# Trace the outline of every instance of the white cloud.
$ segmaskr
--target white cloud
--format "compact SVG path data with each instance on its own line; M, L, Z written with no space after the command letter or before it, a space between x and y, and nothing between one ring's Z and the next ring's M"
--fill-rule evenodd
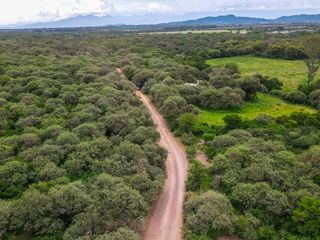
M157 1L124 1L121 3L115 3L116 1L115 2L114 0L114 5L118 14L125 14L144 13L148 13L152 12L161 13L165 13L172 12L173 8L168 4L161 3L160 1L156 2Z
M246 11L254 10L277 11L283 11L283 15L289 10L318 10L320 13L320 0L201 0L113 0L0 0L0 24L4 24L22 22L43 21L60 19L79 14L94 14L98 15L107 14L114 14L121 15L148 13L174 13L178 14L202 12L211 13L219 12Z
M114 5L105 0L0 0L0 24L5 24L19 22L44 21L49 20L53 20L67 17L78 14L104 14L109 13L114 11Z

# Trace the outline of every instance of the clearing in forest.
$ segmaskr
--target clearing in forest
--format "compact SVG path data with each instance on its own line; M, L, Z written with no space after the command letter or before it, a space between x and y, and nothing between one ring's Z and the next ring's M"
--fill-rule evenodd
M296 90L298 85L306 81L307 77L307 70L305 64L302 60L293 60L271 59L258 57L248 56L239 56L235 57L221 58L209 60L206 62L212 66L219 66L224 65L230 63L236 63L239 67L239 69L243 76L259 73L265 76L276 77L283 82L283 90L287 91Z
M253 102L245 102L243 106L239 109L235 110L206 110L202 109L198 118L198 123L207 123L210 125L223 125L224 123L223 119L226 115L237 114L243 118L249 120L254 119L260 114L264 114L276 117L284 115L289 115L294 112L316 112L316 110L310 107L302 105L290 104L279 98L265 94L258 94L257 100Z

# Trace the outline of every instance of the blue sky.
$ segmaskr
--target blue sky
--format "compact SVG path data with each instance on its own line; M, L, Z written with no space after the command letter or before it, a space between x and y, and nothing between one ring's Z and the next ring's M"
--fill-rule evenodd
M200 14L213 16L232 13L236 15L273 18L282 15L288 15L300 13L320 13L320 0L201 0L123 0L0 0L0 25L25 22L25 23L41 21L49 21L61 19L81 14L110 15L134 15L151 14L176 15L193 14L198 16Z

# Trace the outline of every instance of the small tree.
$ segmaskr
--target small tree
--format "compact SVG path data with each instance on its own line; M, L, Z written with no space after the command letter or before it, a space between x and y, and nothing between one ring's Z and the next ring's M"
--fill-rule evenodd
M264 89L258 78L253 77L251 78L247 78L243 79L239 82L239 86L246 94L246 99L251 100L255 100L258 92Z
M225 123L225 130L228 131L235 129L236 129L240 128L239 129L243 127L243 122L242 118L238 115L234 114L236 115L228 115L223 118L223 119Z
M311 37L307 39L303 42L303 43L305 54L306 54L308 58L305 61L306 65L308 69L308 84L311 84L315 78L316 74L320 67L320 37Z
M311 239L313 238L316 239L320 234L319 223L320 225L320 200L314 197L311 197L307 196L303 198L302 198L293 212L293 216L292 217L296 228L298 232L302 235Z
M197 119L195 114L190 113L184 113L179 119L179 127L183 132L187 132L188 133L192 132L196 124Z

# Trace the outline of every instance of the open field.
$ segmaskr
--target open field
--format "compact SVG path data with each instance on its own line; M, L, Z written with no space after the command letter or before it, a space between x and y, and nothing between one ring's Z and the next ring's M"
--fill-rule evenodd
M276 97L264 94L259 94L257 102L246 102L241 109L237 110L224 110L218 111L214 110L212 111L202 110L198 118L198 123L207 123L210 125L224 125L223 118L227 115L233 114L237 114L245 119L252 119L256 118L260 114L266 114L271 116L276 117L284 115L289 115L294 112L315 112L317 111L307 106L291 104L284 101Z
M142 34L178 34L184 34L193 33L197 34L206 33L225 33L242 34L246 34L249 32L246 30L241 30L217 29L207 29L201 30L197 29L199 30L191 30L173 31L163 31L157 32L139 33Z
M207 63L213 66L217 66L224 65L228 63L237 63L243 75L252 75L258 73L267 76L274 77L278 77L280 81L282 81L284 85L284 90L288 91L297 89L297 86L305 81L307 77L307 72L306 67L303 61L296 61L276 59L270 59L257 57L247 56L240 56L238 57L233 57L216 59L208 60Z

